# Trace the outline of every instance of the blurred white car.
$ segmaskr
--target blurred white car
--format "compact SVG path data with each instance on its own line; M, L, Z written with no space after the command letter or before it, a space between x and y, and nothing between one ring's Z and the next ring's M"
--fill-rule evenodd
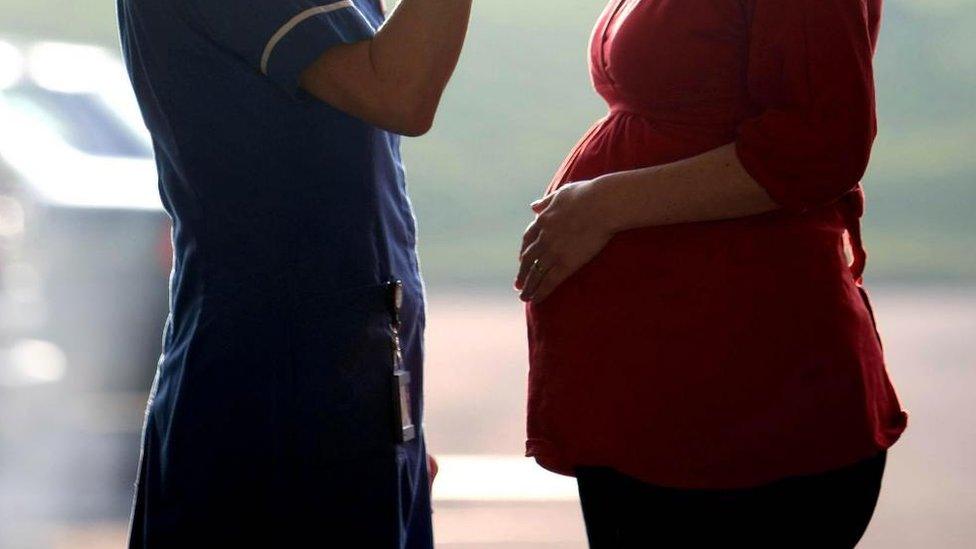
M142 122L124 70L117 57L98 47L50 42L21 44L0 39L0 352L0 384L60 381L86 391L144 390L150 383L159 353L161 332L167 311L167 282L171 259L169 218L161 207L151 143Z

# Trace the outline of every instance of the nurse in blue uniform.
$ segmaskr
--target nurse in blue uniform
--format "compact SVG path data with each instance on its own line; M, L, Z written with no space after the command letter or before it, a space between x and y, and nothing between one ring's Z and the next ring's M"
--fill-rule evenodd
M417 262L415 224L405 186L398 134L420 135L430 128L442 92L456 64L467 25L471 0L403 0L387 19L378 0L118 0L121 39L128 70L154 143L162 200L173 221L174 262L163 348L148 407L131 527L130 547L291 547L424 548L432 546L428 471L422 425L424 294Z

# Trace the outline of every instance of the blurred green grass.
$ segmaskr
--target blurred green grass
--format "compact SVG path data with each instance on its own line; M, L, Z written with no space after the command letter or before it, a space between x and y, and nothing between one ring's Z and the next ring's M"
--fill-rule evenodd
M510 284L520 233L530 218L527 204L541 192L565 154L605 108L590 86L586 63L586 40L604 0L568 0L552 1L492 0L476 3L473 27L458 72L447 92L434 132L405 144L411 191L421 227L421 253L424 270L431 284L503 289ZM976 223L973 212L976 201L976 69L976 3L963 1L888 0L876 67L881 132L865 183L869 199L865 233L870 253L869 278L878 281L964 281L976 278ZM98 43L116 48L114 3L0 0L0 33Z

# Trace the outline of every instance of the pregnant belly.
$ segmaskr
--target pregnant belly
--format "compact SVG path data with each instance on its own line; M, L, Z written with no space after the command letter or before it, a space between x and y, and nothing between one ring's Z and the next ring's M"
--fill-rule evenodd
M856 292L844 262L840 229L806 220L769 215L724 222L689 224L636 230L618 234L596 258L570 277L543 302L527 306L529 328L531 429L545 438L570 446L581 439L660 440L673 452L694 451L681 445L716 440L741 428L748 432L750 417L765 417L770 409L789 406L814 408L825 398L847 402L856 399L856 349L870 349L873 357L878 356L873 342L860 336L870 331L867 316L857 306ZM776 398L797 393L815 399L783 404ZM595 429L580 436L578 429L583 422Z
M725 343L735 346L733 331L723 329L730 318L741 320L761 314L770 301L783 304L800 289L811 301L848 301L851 279L843 249L844 224L835 209L829 206L803 215L778 212L724 221L693 223L643 228L618 233L593 260L567 279L544 303L529 312L540 334L570 341L597 332L606 332L618 345L656 347L694 344L702 330L722 330L731 339ZM733 141L735 132L729 127L669 125L626 112L614 112L596 124L575 149L549 187L551 191L566 183L590 179L608 173L665 164L700 154ZM753 338L747 328L735 337Z
M539 445L559 449L569 463L601 463L607 459L603 448L624 448L647 441L665 452L631 452L643 461L633 469L665 471L675 479L687 474L681 467L694 467L698 476L728 465L700 457L729 455L704 448L739 448L744 437L775 441L804 437L820 424L837 426L835 439L855 431L845 413L863 399L860 364L881 364L880 347L849 270L843 247L844 222L832 205L802 214L778 212L730 220L645 228L618 233L594 259L571 276L542 303L527 305L530 359L529 386L529 439ZM663 164L692 156L732 141L731 132L674 129L620 113L598 123L567 160L551 187L617 171ZM755 454L741 455L741 463L753 463Z
M714 277L702 276L712 269L711 265L724 262L730 253L729 244L737 239L734 222L721 222L652 227L628 231L616 235L596 258L570 278L557 293L576 295L570 301L585 308L596 306L607 307L606 299L596 299L596 303L582 304L598 294L635 292L645 296L694 298L696 286L715 281ZM697 155L731 142L734 138L734 131L728 126L695 126L661 122L631 112L614 111L595 124L580 141L565 161L549 186L548 192L553 192L566 183L589 180L605 174L666 164ZM619 303L610 307L619 312Z

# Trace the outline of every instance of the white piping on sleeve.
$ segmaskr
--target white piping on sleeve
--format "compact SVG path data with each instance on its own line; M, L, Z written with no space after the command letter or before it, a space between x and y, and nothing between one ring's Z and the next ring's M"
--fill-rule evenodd
M352 0L343 0L326 5L310 8L296 15L276 31L267 44L262 55L260 67L262 73L267 76L268 64L271 55L276 45L293 29L302 22L311 17L332 12L340 9L353 7Z

